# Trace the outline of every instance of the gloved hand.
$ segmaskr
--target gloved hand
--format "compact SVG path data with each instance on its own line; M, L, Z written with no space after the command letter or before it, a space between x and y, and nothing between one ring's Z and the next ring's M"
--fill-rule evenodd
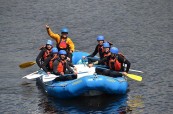
M82 56L82 59L86 59L86 56Z
M60 72L60 75L64 76L64 72Z

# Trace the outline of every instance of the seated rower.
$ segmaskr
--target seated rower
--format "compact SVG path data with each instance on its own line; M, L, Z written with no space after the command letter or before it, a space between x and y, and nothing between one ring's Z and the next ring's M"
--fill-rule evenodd
M52 50L53 46L53 42L51 40L47 40L46 46L44 46L41 48L39 49L41 50L36 59L37 66L38 65L41 69L41 65L44 61L50 54Z
M53 49L52 47L52 51L49 57L46 58L44 62L41 66L44 71L48 74L51 74L49 73L53 72L53 63L57 58L58 60L58 50L55 46Z
M53 67L52 66L51 64L53 60L54 61L58 56L57 53L58 55L58 50L57 48L53 48L53 42L51 40L47 40L46 46L41 47L40 50L41 50L36 59L36 61L37 65L41 68L48 74L50 74L50 71L51 73Z
M60 50L59 53L59 58L54 61L53 66L53 73L56 75L61 75L54 80L58 81L63 81L75 79L77 78L77 72L72 70L69 64L69 62L67 62L67 52L64 50ZM72 74L69 76L65 76L65 74Z
M128 72L130 68L130 63L127 59L123 57L119 54L117 53L119 52L118 48L114 47L113 47L110 49L111 55L108 56L102 59L91 64L88 64L89 67L92 67L94 63L95 64L99 64L105 62L106 62L108 67L110 68L108 69L102 68L100 67L96 68L96 73L101 74L112 77L118 77L123 75L121 74L126 75L127 75ZM126 72L125 70L123 64L127 64ZM102 72L99 71L103 70L102 71ZM121 72L123 73L118 73Z
M103 43L103 58L102 59L107 57L111 55L110 48L110 44L108 42L104 42L106 43ZM102 73L103 69L100 68L96 68L97 74L98 74ZM100 61L99 65L103 65L107 66L107 62L103 62L105 61L101 62Z
M98 60L99 59L96 60L96 58L90 59L90 57L94 57L98 52L100 59L104 58L104 46L103 45L105 41L106 43L105 38L103 35L99 35L98 37L97 35L97 40L98 44L97 44L93 53L85 57L86 56L81 57L84 59L88 57L88 62L90 63ZM110 44L108 45L114 45L112 43L108 42L106 42Z

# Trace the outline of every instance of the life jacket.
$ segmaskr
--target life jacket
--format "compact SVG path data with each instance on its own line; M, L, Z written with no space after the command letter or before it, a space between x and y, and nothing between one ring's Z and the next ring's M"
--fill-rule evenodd
M99 45L98 47L98 51L100 58L103 58L103 51L104 53L103 45Z
M104 57L110 56L112 54L110 52L106 53L105 51L103 54Z
M124 64L122 64L116 59L118 58L113 59L111 57L108 63L109 63L109 68L112 70L119 71L123 69ZM125 59L125 56L120 52L119 51L118 55ZM112 68L112 65L110 64L114 63L114 68Z
M103 55L103 57L107 57L111 55L111 53L109 51L108 53L104 52ZM107 65L107 62L104 62L104 65Z
M58 57L58 55L55 56L50 60L49 65L49 69L52 70L53 70L53 65L54 59L55 61Z
M46 50L43 55L43 60L47 59L47 58L50 54L52 50Z
M57 71L60 72L58 73L65 72L66 68L66 61L64 61L60 60L57 67Z
M111 57L109 61L108 64L109 62L109 67L111 70L120 71L121 69L121 63L116 59L118 58L112 59ZM113 63L113 67L112 65Z
M57 47L59 50L65 50L69 49L69 45L65 42L67 41L66 38L63 42L61 37L59 44L58 42Z

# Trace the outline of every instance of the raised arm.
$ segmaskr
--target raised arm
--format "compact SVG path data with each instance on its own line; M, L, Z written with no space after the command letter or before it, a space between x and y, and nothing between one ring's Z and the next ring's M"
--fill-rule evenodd
M60 35L59 34L55 34L48 25L46 25L46 29L49 36L55 40L56 40L57 44L60 40Z

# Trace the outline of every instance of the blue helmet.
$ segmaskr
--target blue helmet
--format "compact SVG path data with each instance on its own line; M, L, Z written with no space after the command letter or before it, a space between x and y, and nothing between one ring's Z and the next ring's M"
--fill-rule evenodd
M61 29L61 33L68 33L69 32L68 28L64 27Z
M113 47L110 49L110 52L114 54L118 54L119 50L117 49L119 48Z
M46 44L50 45L54 45L53 44L52 40L47 40L47 43Z
M64 50L60 50L59 53L61 55L66 55L68 53Z
M53 48L52 49L52 53L58 53L58 49L55 47Z
M103 43L103 47L106 48L110 48L110 44L108 42L104 42L106 43Z
M98 36L97 37L97 41L104 41L104 36L100 35Z

